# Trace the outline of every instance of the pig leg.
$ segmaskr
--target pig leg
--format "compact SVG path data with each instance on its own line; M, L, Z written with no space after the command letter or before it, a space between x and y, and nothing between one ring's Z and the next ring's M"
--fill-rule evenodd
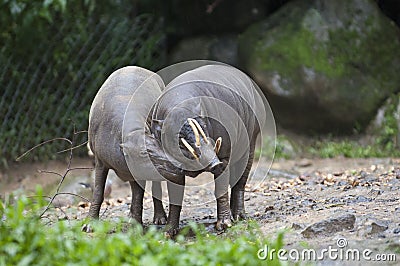
M178 182L174 182L168 181L167 184L169 200L169 213L166 228L166 235L169 237L174 237L178 233L180 217L180 213L182 208L182 203L184 191L185 181L185 177L182 177Z
M230 215L229 196L228 192L229 182L229 169L225 169L225 170L221 175L214 177L215 189L215 195L217 203L217 218L216 229L220 231L232 226L231 213Z
M152 194L154 209L154 214L153 223L157 225L162 225L166 224L167 217L161 200L162 198L162 193L161 182L153 181L152 184Z
M231 206L231 210L234 221L235 220L247 219L246 214L244 204L244 191L245 185L247 181L248 175L246 176L242 176L238 183L237 183L232 187L231 192L231 201L230 199Z
M101 206L103 202L104 198L104 192L107 176L109 169L105 167L103 163L100 160L96 159L95 162L95 178L93 194L93 198L90 206L89 213L89 217L94 219L98 219Z
M241 177L237 183L235 181L237 180L231 179L231 183L231 197L230 202L232 215L234 220L246 219L247 217L245 210L244 201L244 196L245 186L247 182L250 171L253 161L254 153L254 149L255 145L253 143L250 147L249 157L244 171ZM236 165L241 165L241 163L237 163Z
M142 224L143 202L144 192L144 190L146 180L135 181L135 180L129 182L131 187L132 195L132 201L130 211L132 219L133 218L140 224Z

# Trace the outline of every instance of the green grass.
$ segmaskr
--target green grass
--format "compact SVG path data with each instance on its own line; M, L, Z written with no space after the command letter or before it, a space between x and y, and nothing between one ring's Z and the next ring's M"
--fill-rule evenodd
M0 245L0 265L280 265L280 261L265 261L257 259L257 251L266 244L272 248L278 249L283 247L281 234L272 242L264 237L260 232L257 224L253 221L239 223L219 236L209 233L195 223L190 226L190 230L195 235L187 236L189 228L183 229L181 234L174 240L167 239L161 231L151 227L144 231L140 225L126 227L123 223L98 222L93 224L96 233L89 234L81 232L80 228L83 221L70 222L61 220L50 226L45 224L37 217L37 213L42 209L43 204L34 204L29 200L25 198L18 200L15 204L6 206L4 202L0 202Z
M394 154L385 151L385 150L380 148L380 147L368 145L365 146L361 145L354 141L346 140L340 141L320 141L311 147L308 148L308 151L311 155L323 158L332 158L342 156L348 158L359 158L382 157L390 157Z

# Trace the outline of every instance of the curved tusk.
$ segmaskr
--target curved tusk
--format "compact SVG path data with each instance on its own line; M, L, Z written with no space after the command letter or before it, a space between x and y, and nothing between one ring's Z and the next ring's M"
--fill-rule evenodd
M200 138L198 130L195 125L194 121L197 122L197 121L191 118L188 118L187 120L193 131L195 135L196 140L195 145L198 147L200 147Z
M196 159L198 159L198 157L195 152L194 148L191 146L190 145L184 138L181 138L181 140L184 145L195 158Z
M192 119L194 124L195 124L198 129L200 132L200 133L204 139L207 144L209 143L209 142L206 135L205 134L205 133L199 123L194 119Z
M218 137L215 143L214 150L216 154L218 154L222 144L222 137Z

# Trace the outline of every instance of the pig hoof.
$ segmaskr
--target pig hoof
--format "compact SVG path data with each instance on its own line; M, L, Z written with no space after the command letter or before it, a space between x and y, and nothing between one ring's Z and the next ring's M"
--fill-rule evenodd
M167 222L167 217L164 215L154 215L153 222L156 225L165 225Z
M231 227L232 226L232 222L230 218L222 218L217 221L216 226L215 226L217 231L221 231Z
M177 234L179 233L179 229L177 228L170 228L172 229L168 229L165 233L165 237L169 239L174 239Z
M92 233L94 231L91 225L89 224L83 224L82 228L81 226L81 231L88 233Z
M247 220L249 218L247 214L244 212L238 212L240 213L233 214L233 219L237 221L242 220Z
M130 220L132 219L134 223L139 223L137 224L143 225L142 218L143 217L139 214L133 214L131 211L130 216Z

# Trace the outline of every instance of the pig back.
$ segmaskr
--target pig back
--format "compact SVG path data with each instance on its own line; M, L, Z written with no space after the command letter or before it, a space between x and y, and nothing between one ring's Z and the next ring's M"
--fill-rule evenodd
M147 117L155 98L160 94L164 86L163 82L159 76L151 71L135 66L129 66L117 70L111 74L101 87L94 99L89 114L89 125L88 134L90 147L95 156L96 160L99 160L107 167L115 170L119 177L124 180L131 180L132 177L126 163L121 145L123 141L123 134L131 133L143 135L145 130ZM129 105L133 97L135 105ZM131 150L132 153L141 151Z

